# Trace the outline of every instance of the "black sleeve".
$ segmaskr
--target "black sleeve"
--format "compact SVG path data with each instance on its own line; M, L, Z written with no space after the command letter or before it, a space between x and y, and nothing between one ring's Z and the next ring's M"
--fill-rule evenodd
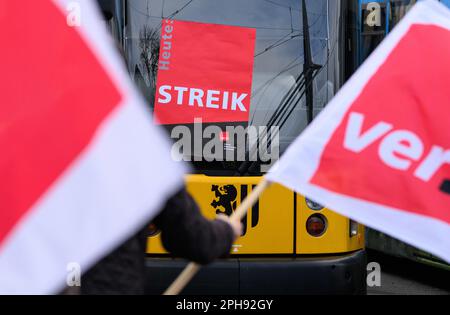
M166 250L178 257L185 258L200 264L208 264L218 258L228 256L234 239L233 229L225 222L217 220L211 221L206 219L201 213L196 203L186 190L183 189L169 200L159 216L154 220L154 224L161 230L162 243Z

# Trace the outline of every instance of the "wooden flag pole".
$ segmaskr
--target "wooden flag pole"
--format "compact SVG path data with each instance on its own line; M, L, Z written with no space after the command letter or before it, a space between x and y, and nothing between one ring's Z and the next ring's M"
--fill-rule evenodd
M270 184L271 183L264 178L252 191L240 205L229 219L240 221L244 218L247 213L248 209L252 208L253 206L258 200L261 194L267 189ZM192 279L199 270L200 270L201 266L195 263L191 262L164 293L164 295L178 295Z

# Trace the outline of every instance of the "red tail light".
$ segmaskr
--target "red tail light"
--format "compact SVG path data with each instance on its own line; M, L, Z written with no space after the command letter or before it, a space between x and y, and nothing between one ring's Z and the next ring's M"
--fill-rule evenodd
M224 131L220 133L220 141L223 142L228 142L229 140L229 133L226 131Z

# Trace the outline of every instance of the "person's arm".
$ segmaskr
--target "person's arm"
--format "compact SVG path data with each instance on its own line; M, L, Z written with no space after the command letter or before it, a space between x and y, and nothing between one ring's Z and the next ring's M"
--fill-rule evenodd
M233 223L227 222L228 218L211 221L206 219L201 213L196 203L188 193L184 189L169 200L164 208L154 221L154 223L161 231L161 236L163 245L169 252L178 257L185 258L200 264L209 264L214 260L221 257L227 256L236 237L236 231L241 227L233 227Z

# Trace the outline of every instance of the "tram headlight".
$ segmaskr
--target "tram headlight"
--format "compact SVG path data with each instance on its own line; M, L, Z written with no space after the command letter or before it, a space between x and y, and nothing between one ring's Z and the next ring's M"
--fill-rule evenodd
M324 206L310 199L306 198L305 200L307 205L309 209L316 211L320 211L320 210L324 209Z
M151 224L148 226L147 233L147 237L154 237L158 235L161 231L157 228L155 224Z
M350 237L352 237L357 236L358 234L359 223L355 221L351 220L349 221L350 225L349 223L350 231L349 230Z
M306 223L306 227L307 231L311 236L315 237L319 237L323 235L326 232L328 223L326 217L321 214L314 214L309 217Z

